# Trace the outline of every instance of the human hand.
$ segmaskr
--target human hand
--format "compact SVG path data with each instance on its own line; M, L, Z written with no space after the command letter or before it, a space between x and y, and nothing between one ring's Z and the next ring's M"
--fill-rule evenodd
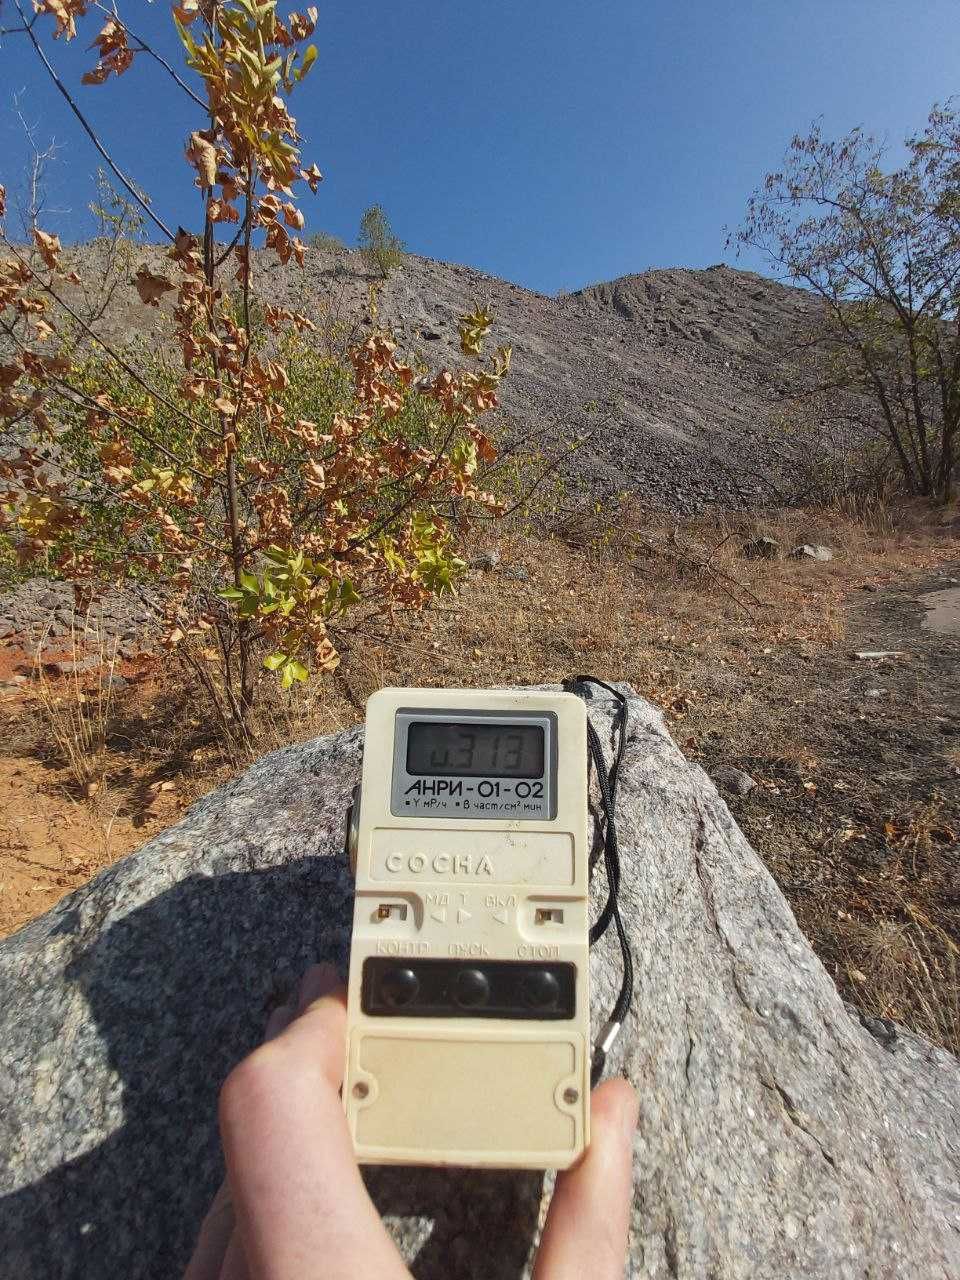
M339 1095L343 1072L346 1017L345 995L331 966L315 966L303 978L298 1009L278 1009L268 1025L267 1041L234 1069L221 1091L219 1120L228 1175L203 1224L185 1280L406 1280L411 1276L367 1192L357 1165ZM575 1167L558 1175L535 1266L534 1280L619 1280L623 1275L631 1193L632 1141L638 1114L638 1097L627 1081L611 1080L596 1088L591 1099L591 1146Z

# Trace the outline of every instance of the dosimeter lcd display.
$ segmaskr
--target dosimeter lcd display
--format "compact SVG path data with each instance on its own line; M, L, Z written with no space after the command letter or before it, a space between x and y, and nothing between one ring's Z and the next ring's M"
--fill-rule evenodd
M539 725L509 724L455 723L430 721L410 723L408 730L406 768L408 774L426 776L447 775L471 777L538 778L543 777L545 758L544 729Z

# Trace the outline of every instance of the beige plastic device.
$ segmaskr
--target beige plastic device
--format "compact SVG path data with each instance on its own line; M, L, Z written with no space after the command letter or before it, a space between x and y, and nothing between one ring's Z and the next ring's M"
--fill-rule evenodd
M347 840L356 880L348 1002L348 1044L343 1100L357 1156L361 1162L512 1168L566 1168L589 1143L588 837L586 713L581 698L565 693L385 688L368 700L361 793L354 797Z

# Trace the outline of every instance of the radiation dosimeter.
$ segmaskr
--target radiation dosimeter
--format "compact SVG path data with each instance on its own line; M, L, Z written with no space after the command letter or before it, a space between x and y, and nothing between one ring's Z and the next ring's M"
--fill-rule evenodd
M586 711L582 698L567 692L383 689L367 702L362 782L348 817L348 847L356 881L348 996L348 1038L343 1100L357 1156L360 1162L563 1169L574 1162L589 1142L588 760Z

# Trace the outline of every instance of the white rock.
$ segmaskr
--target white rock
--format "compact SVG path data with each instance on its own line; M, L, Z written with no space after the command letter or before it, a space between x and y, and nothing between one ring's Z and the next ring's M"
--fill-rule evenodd
M820 562L830 561L835 557L832 549L824 545L818 544L801 544L794 547L790 553L790 557L796 559L808 559Z

